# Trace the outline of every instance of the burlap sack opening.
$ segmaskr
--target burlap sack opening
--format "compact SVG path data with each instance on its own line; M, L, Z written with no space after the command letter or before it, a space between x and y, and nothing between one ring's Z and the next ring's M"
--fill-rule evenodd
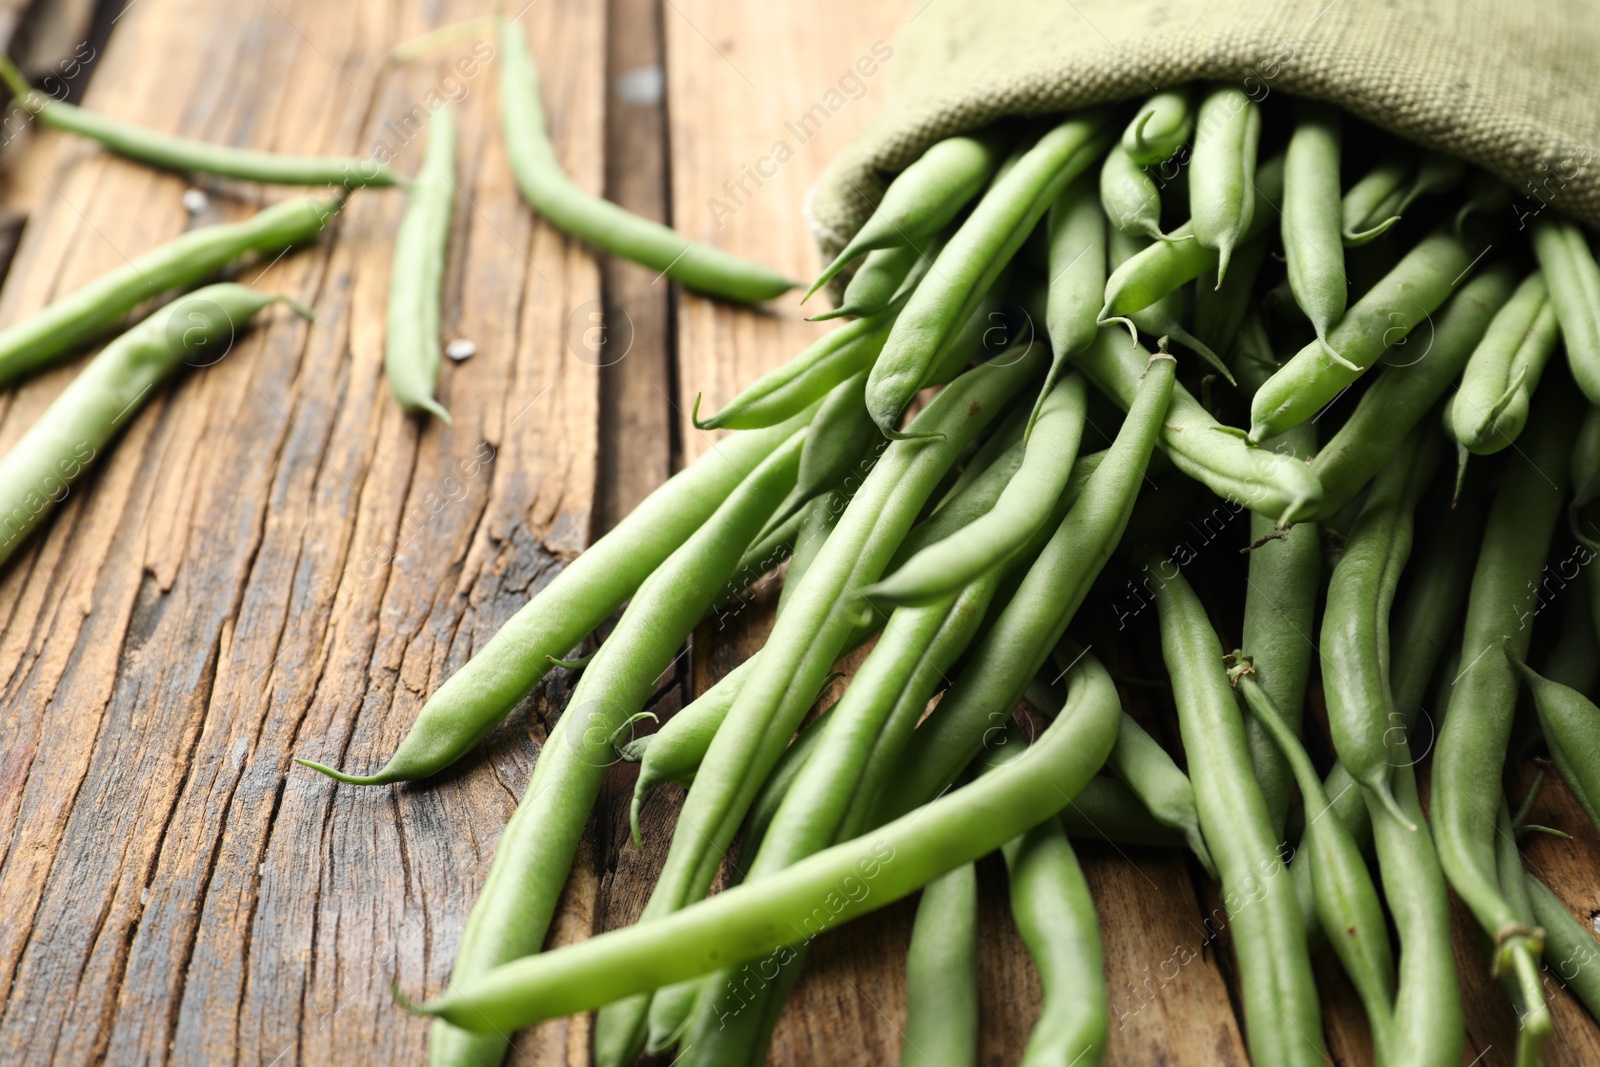
M1159 88L1196 80L1235 81L1258 100L1277 91L1324 99L1412 141L1467 158L1503 178L1520 194L1516 210L1526 215L1552 207L1595 227L1600 218L1600 0L917 0L917 8L896 43L887 109L828 170L808 197L807 217L826 259L832 256L869 215L890 177L941 137L976 129L1007 116L1034 116L1146 95Z

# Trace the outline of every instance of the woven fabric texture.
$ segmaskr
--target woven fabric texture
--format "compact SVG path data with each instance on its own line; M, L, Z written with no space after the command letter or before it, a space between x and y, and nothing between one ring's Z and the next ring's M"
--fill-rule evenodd
M1238 83L1256 100L1281 92L1324 99L1407 139L1475 161L1514 186L1524 212L1553 208L1600 227L1600 0L918 0L896 46L888 106L826 173L808 196L807 217L824 254L831 256L870 213L889 178L941 137L977 129L1006 116L1040 116L1098 103L1143 97L1156 89L1197 80Z

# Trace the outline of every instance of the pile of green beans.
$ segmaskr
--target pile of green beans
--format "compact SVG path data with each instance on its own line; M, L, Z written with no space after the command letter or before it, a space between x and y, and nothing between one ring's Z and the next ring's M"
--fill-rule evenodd
M1530 221L1507 187L1458 160L1399 143L1331 105L1224 84L1172 86L1145 98L944 136L883 183L876 209L830 253L809 291L838 297L827 332L693 425L722 439L536 588L527 605L423 703L399 748L387 755L311 738L303 762L341 789L431 778L472 750L558 666L583 671L487 869L446 986L424 990L435 1067L497 1064L517 1026L596 1009L594 1063L617 1067L674 1049L683 1067L760 1063L815 938L921 890L906 969L902 1062L975 1063L983 1030L977 899L984 879L1001 878L1043 996L1023 1064L1098 1064L1128 1038L1110 1022L1109 960L1092 868L1135 848L1177 849L1196 878L1218 882L1244 1038L1257 1064L1324 1063L1322 1010L1310 953L1329 942L1365 1010L1376 1063L1459 1063L1467 1024L1459 968L1480 964L1451 945L1450 891L1462 898L1521 1017L1518 1064L1535 1064L1552 1025L1541 961L1591 1010L1600 1006L1589 933L1558 894L1523 870L1516 843L1526 809L1506 796L1524 761L1546 756L1591 826L1600 826L1600 649L1600 268L1589 233L1544 205ZM0 332L0 384L55 364L154 300L317 237L355 185L405 185L406 206L394 243L384 371L401 408L451 419L438 398L457 145L453 112L434 111L412 181L373 161L241 151L145 131L39 95L2 61L0 75L38 119L160 168L261 182L342 187L179 237ZM175 299L105 346L0 459L0 563L62 502L158 382L214 351L276 297L225 281ZM516 186L543 219L595 249L638 261L698 292L743 304L774 300L797 283L584 193L560 169L524 30L497 15L498 117ZM612 766L634 761L633 844L650 791L672 781L688 791L639 922L553 951L543 945ZM776 574L775 620L761 648L718 680L669 669ZM668 685L703 695L648 727ZM396 51L408 62L456 32L449 27Z

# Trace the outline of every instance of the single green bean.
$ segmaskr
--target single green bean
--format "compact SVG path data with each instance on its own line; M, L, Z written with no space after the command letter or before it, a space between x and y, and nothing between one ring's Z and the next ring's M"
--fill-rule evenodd
M1153 340L1163 338L1180 345L1200 356L1230 384L1236 384L1231 370L1214 350L1184 327L1183 292L1174 290L1147 307L1125 316L1125 322L1131 324L1136 333L1142 333ZM1110 236L1110 261L1115 267L1135 256L1149 244L1144 237L1113 230Z
M1558 343L1558 324L1543 274L1537 271L1527 277L1496 316L1469 361L1457 391L1446 407L1445 422L1460 447L1474 454L1490 454L1509 446L1523 430L1533 394Z
M1509 653L1513 665L1518 669L1532 696L1546 743L1564 782L1594 825L1600 828L1600 709L1575 689L1550 680L1534 672L1513 649Z
M643 915L653 923L704 895L750 804L851 634L859 628L855 594L876 580L951 463L1029 381L1043 374L1045 357L1041 347L983 365L940 392L913 423L919 433L939 435L892 444L852 500L796 592L794 601L778 618L754 670L713 739L680 815L669 854ZM630 1063L644 1042L648 997L634 997L601 1011L596 1024L597 1059L606 1064Z
M868 407L885 436L893 436L906 408L1004 268L1067 183L1087 169L1105 148L1105 114L1085 111L1045 133L1006 174L999 176L941 251L932 269L912 294L895 323L868 380Z
M1499 263L1468 281L1447 303L1437 321L1431 344L1418 356L1410 344L1391 349L1382 372L1364 394L1353 413L1310 463L1324 490L1324 498L1312 517L1325 520L1346 505L1397 451L1410 432L1455 380L1498 310L1508 301L1516 279L1511 267Z
M1315 768L1293 728L1284 719L1263 687L1252 677L1255 667L1248 656L1239 651L1232 655L1229 676L1256 719L1267 727L1288 761L1306 804L1305 846L1312 857L1316 916L1361 999L1380 1061L1395 1039L1392 1005L1395 989L1394 964L1383 907L1356 841L1338 818L1328 818L1331 806Z
M1055 385L1027 444L1023 462L987 515L983 516L945 540L928 547L864 594L874 601L889 604L927 604L944 599L1014 556L1046 521L1069 478L1083 433L1086 400L1084 379L1071 374Z
M1600 1018L1600 948L1591 929L1572 914L1565 903L1540 880L1530 873L1526 877L1534 915L1546 935L1546 967L1578 998L1593 1018Z
M991 730L1005 721L1057 643L1124 531L1174 387L1174 361L1168 356L1154 356L1137 386L1130 412L1114 442L996 620L972 652L965 670L908 745L892 787L886 787L879 803L880 818L887 820L939 794L980 751Z
M906 1019L900 1058L901 1067L959 1067L976 1064L978 1049L978 932L976 868L969 862L928 883L922 890L906 961Z
M1360 247L1376 239L1400 221L1400 205L1405 196L1406 185L1414 176L1414 163L1408 156L1396 154L1385 157L1344 195L1341 206L1341 226L1343 243L1348 247Z
M1052 350L1052 365L1029 422L1030 429L1040 416L1045 401L1067 361L1088 347L1100 330L1094 305L1104 291L1107 268L1107 222L1088 175L1084 175L1065 186L1050 209L1047 222L1048 244L1048 280L1045 317L1046 331Z
M186 362L204 366L224 356L236 335L259 311L286 298L233 283L218 283L195 291L159 309L108 344L59 395L0 460L0 564L4 563L70 492L72 485L101 455L128 420L150 396L153 389Z
M1341 763L1359 784L1403 822L1390 786L1390 737L1400 720L1389 685L1389 618L1399 579L1411 551L1416 505L1440 461L1440 438L1431 426L1418 427L1397 455L1377 476L1330 578L1320 640L1322 675L1331 735Z
M1541 218L1532 227L1532 242L1539 265L1546 278L1563 339L1568 363L1574 378L1591 404L1600 405L1600 269L1583 230L1576 224L1565 219Z
M1160 228L1161 202L1158 186L1146 171L1118 144L1107 150L1099 175L1100 200L1106 216L1117 229L1124 232L1144 235L1156 240L1170 239Z
M373 157L299 156L213 144L167 134L110 118L49 97L32 88L10 60L0 55L0 75L19 105L46 125L96 141L114 153L158 168L280 185L393 186L400 181L387 164Z
M806 292L806 300L858 256L869 251L916 243L944 228L993 177L1002 160L1002 139L993 135L950 137L935 143L891 182L873 213Z
M1113 271L1106 281L1103 307L1099 315L1101 322L1140 310L1207 272L1218 272L1220 261L1217 251L1195 241L1174 240L1152 244ZM1278 216L1283 193L1285 160L1281 153L1264 162L1256 173L1252 191L1253 203L1250 226L1242 236L1241 243L1265 233ZM1191 223L1173 229L1171 236L1180 237L1194 234Z
M1061 813L1059 820L1070 839L1101 840L1141 847L1182 848L1186 843L1185 837L1178 831L1156 819L1123 781L1103 776L1091 779Z
M1305 346L1258 390L1252 402L1250 441L1273 437L1310 417L1339 394L1445 302L1473 265L1473 257L1468 247L1447 230L1436 232L1418 244L1392 271L1354 304L1323 341L1314 341Z
M274 252L312 241L343 206L342 198L306 196L275 204L240 222L215 225L193 230L132 260L58 300L31 317L0 331L0 386L55 363L145 301L171 290L183 288L217 274L228 264L246 254Z
M1179 470L1209 487L1219 495L1275 519L1281 525L1307 518L1321 505L1322 487L1305 462L1250 445L1216 421L1182 385L1176 385L1161 433L1161 446ZM1076 366L1094 385L1125 410L1130 406L1147 354L1137 347L1130 348L1125 339L1107 330L1076 361Z
M1197 243L1218 253L1217 270L1219 280L1225 278L1234 247L1244 239L1252 221L1255 200L1251 187L1256 168L1261 122L1260 108L1240 89L1228 84L1208 90L1198 109L1193 156L1189 170L1190 206Z
M1565 391L1549 386L1541 395L1542 413L1513 457L1491 510L1469 597L1459 673L1434 755L1431 809L1441 864L1450 882L1494 942L1492 972L1498 977L1516 978L1527 1008L1519 1034L1519 1057L1533 1062L1552 1025L1537 976L1538 940L1519 920L1496 883L1494 847L1496 809L1518 687L1508 650L1525 657L1540 576L1566 489L1569 446L1577 429L1578 413Z
M1223 666L1222 651L1204 608L1174 563L1149 550L1135 554L1135 561L1151 582L1159 616L1162 647L1176 702L1181 733L1205 837L1219 870L1238 964L1248 1043L1252 1059L1257 1063L1321 1065L1324 1061L1321 1018L1305 938L1305 921L1259 789L1253 777L1239 708Z
M1346 310L1348 291L1340 230L1342 221L1339 184L1340 122L1338 111L1324 104L1303 102L1297 106L1295 127L1287 149L1282 230L1288 280L1297 302L1311 322L1319 339L1325 339Z
M470 985L414 1009L469 1027L509 1031L548 1017L587 1010L708 972L732 960L752 960L774 951L787 955L795 943L902 898L946 872L981 857L1061 809L1102 764L1115 739L1119 706L1113 682L1096 660L1086 655L1075 667L1068 706L1027 752L1009 765L878 830L822 851L770 878L748 882L676 912L504 965Z
M470 913L451 977L452 985L472 983L498 965L540 950L584 829L608 770L617 758L614 738L641 709L760 526L786 493L798 469L803 429L771 453L694 534L648 577L580 679L567 708L544 747L525 794L499 842L483 890ZM430 1061L436 1066L468 1064L502 1056L509 1043L503 1034L467 1033L442 1021L435 1023L430 1040Z
M525 200L553 226L599 249L643 265L706 295L742 302L758 302L774 298L800 284L764 266L704 244L691 241L670 228L638 216L609 201L588 194L573 184L561 167L547 132L537 70L522 30L504 18L499 25L499 86L503 141L512 173Z
M1194 125L1187 93L1180 89L1156 93L1147 100L1122 135L1121 146L1138 165L1147 166L1161 163L1172 157L1191 137Z
M878 315L852 321L825 334L782 365L753 382L713 416L702 420L699 416L700 399L697 395L691 415L694 425L701 431L721 428L754 429L774 425L827 396L833 389L875 364L887 339L898 308L893 307Z
M636 591L645 578L697 530L743 479L811 417L808 411L778 427L731 436L653 492L619 524L558 573L532 600L508 620L488 643L428 699L401 745L378 772L365 776L350 775L307 760L297 762L351 784L378 784L429 777L462 757L522 701L551 668L550 656L564 656Z
M1258 684L1287 718L1297 738L1300 733L1308 681L1316 647L1314 637L1321 557L1320 529L1313 523L1299 523L1275 537L1274 522L1269 516L1251 514L1251 535L1242 637L1261 670ZM1249 713L1243 720L1253 768L1265 800L1271 824L1281 839L1288 814L1292 779L1291 769L1269 730ZM1269 444L1286 457L1306 454L1315 444L1314 430L1305 425Z
M450 424L450 414L435 398L441 360L441 293L455 199L456 126L448 103L435 112L429 127L426 157L417 177L409 186L407 208L395 238L385 340L385 373L395 398L407 412L426 412Z

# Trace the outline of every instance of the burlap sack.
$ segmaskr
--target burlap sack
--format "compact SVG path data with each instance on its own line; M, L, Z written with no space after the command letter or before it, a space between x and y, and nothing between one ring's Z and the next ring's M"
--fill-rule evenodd
M882 114L828 170L808 198L807 216L825 256L831 256L870 213L886 181L940 137L981 127L1004 116L1049 114L1099 102L1141 97L1158 88L1199 79L1236 82L1258 100L1277 91L1325 99L1410 140L1464 157L1496 173L1520 193L1517 209L1526 215L1551 206L1593 226L1600 225L1600 0L914 0L916 10L895 46L888 103Z

